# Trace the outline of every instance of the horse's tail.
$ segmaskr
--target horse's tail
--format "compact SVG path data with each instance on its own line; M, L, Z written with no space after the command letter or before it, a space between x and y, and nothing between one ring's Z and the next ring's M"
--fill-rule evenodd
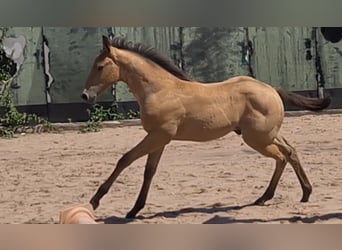
M331 101L331 97L326 97L322 99L318 98L315 98L305 97L301 95L286 91L286 90L279 88L275 88L281 98L283 102L284 103L288 103L292 105L297 107L302 108L313 111L318 111L322 110L326 108L330 105Z

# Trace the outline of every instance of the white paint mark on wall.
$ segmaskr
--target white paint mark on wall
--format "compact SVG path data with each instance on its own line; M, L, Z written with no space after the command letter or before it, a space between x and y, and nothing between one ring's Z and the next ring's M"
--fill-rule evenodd
M44 65L44 72L47 76L48 77L47 84L47 103L51 103L50 87L54 80L50 72L50 57L49 59L50 50L45 40L43 43Z
M26 40L24 36L20 35L16 37L8 37L4 38L3 43L3 48L7 56L13 59L13 60L16 64L16 72L13 78L17 76L25 60L25 54L24 56L26 45Z

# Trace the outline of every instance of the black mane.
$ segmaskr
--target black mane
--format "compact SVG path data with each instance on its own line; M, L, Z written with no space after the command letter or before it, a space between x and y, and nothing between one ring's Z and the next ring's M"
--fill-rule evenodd
M176 66L174 64L169 58L162 54L154 48L140 43L136 44L134 44L131 42L122 37L117 37L111 40L111 45L119 49L122 49L130 51L137 53L146 58L149 59L157 64L172 74L180 79L188 81L192 80L180 69Z

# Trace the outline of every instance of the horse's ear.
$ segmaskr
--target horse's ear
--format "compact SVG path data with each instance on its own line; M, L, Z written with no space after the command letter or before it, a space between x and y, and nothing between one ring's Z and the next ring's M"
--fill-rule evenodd
M109 40L106 36L105 36L103 34L102 38L103 44L103 49L107 50L109 53L111 44Z

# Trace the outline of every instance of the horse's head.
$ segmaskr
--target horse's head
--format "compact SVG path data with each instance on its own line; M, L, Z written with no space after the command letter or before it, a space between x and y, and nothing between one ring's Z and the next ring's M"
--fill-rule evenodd
M101 52L95 59L92 67L87 79L84 90L81 96L82 99L90 103L95 103L97 96L101 95L104 91L114 84L119 80L119 67L116 63L116 60L114 52L115 48L111 46L109 39L104 36L102 37L103 43L103 48Z

